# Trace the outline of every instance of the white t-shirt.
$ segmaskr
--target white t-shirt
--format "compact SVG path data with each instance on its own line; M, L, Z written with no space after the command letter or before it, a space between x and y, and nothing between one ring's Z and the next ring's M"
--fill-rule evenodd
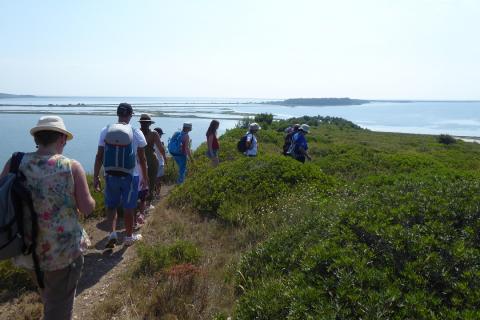
M257 140L253 133L248 132L248 133L246 141L251 142L250 148L246 150L245 154L248 156L256 156L258 147Z
M135 176L139 176L140 168L138 158L137 150L140 146L140 148L144 148L147 144L146 140L143 134L140 129L134 128L132 128L133 133L133 137L132 146L134 151L135 149L136 161L136 165L134 169L133 175ZM105 140L107 129L107 127L104 127L101 132L98 145L104 147L105 147Z
M154 150L157 157L159 166L164 166L164 159L162 155L156 145L154 145Z

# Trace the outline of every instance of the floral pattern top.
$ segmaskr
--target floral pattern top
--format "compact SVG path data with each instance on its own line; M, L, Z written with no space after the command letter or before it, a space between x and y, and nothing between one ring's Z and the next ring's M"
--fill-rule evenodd
M42 156L35 153L26 153L21 162L19 169L26 177L26 186L31 191L33 202L38 218L38 233L36 251L39 258L40 268L45 271L52 271L62 269L71 264L86 248L86 238L77 216L77 208L74 193L74 183L71 166L71 160L60 154ZM32 269L31 257L16 260L17 264Z

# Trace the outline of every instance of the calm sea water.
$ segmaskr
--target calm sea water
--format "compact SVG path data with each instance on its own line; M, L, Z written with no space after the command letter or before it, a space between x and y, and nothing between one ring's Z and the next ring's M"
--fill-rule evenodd
M205 132L211 119L219 119L221 123L219 134L223 133L226 129L234 127L238 120L246 116L258 113L272 113L278 119L307 115L335 116L344 118L366 128L376 131L433 134L449 134L457 136L480 136L480 102L416 102L408 103L378 102L357 106L311 107L290 107L262 104L262 100L254 99L186 98L93 97L40 97L24 99L0 99L0 161L2 165L14 151L26 151L35 150L35 145L29 133L41 114L61 114L65 121L67 127L76 137L66 145L65 154L80 161L90 173L93 169L94 158L97 147L99 131L106 125L116 121L115 112L119 102L127 101L133 104L136 115L132 120L133 126L138 126L138 115L144 111L153 114L154 125L162 128L166 134L162 137L165 142L186 121L193 123L193 129L191 133L192 145L195 148L205 141Z

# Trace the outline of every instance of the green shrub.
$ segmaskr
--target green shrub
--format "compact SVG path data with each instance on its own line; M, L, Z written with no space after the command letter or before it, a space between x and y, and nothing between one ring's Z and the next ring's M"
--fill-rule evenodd
M250 117L246 116L237 122L237 123L235 127L238 128L244 129L248 129L250 124L250 123L254 122Z
M445 145L453 144L457 142L455 138L450 135L446 134L442 134L438 136L438 142L442 144L447 144Z
M193 264L198 262L201 256L201 252L194 244L184 241L177 241L170 245L166 246L158 244L153 245L141 244L140 243L137 249L138 257L138 264L134 270L134 274L138 275L142 274L147 275L153 274L173 265L184 263L191 263Z
M263 113L255 115L254 120L256 122L260 124L269 125L271 125L273 121L273 114L266 113Z
M319 190L331 188L333 182L324 175L319 168L309 165L304 165L290 158L281 156L261 156L254 158L243 157L234 161L222 163L219 167L199 173L172 192L169 198L169 205L187 206L203 214L216 216L228 222L235 223L243 223L253 218L256 210L271 201L275 201L284 195L293 192L296 185L308 182L319 186Z
M28 273L28 272L23 269L14 266L10 260L0 261L0 303L6 301L11 298L16 297L27 290L35 290L36 287L34 282Z

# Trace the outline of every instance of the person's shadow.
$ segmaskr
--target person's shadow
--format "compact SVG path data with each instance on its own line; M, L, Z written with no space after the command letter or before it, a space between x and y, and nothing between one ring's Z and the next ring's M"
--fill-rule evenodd
M117 231L118 239L117 247L114 249L104 249L109 239L108 233L104 238L97 242L95 244L84 257L84 263L81 276L78 283L77 288L76 295L80 294L85 290L93 286L105 275L123 260L123 255L127 247L123 246L119 249L117 249L121 244L125 235L123 230L122 232ZM108 221L106 219L97 224L97 228L103 231L108 231L109 229ZM117 221L117 230L123 229L123 218L119 218Z
M82 274L78 284L76 293L77 295L81 294L84 290L89 288L96 284L99 280L119 263L120 263L123 258L123 254L127 248L124 245L120 250L114 251L112 249L101 251L96 251L88 253L84 257L84 265L82 270Z

